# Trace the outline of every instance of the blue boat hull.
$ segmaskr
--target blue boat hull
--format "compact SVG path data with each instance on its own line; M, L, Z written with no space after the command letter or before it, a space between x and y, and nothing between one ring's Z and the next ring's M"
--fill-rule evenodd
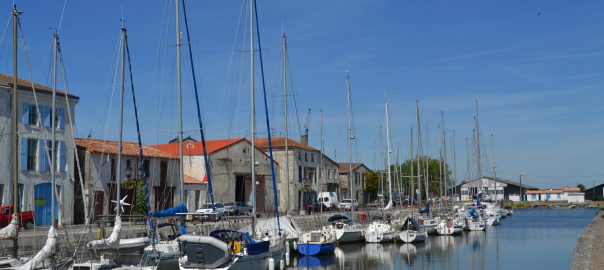
M328 254L333 253L335 250L336 245L335 241L330 243L317 244L309 243L298 243L297 246L297 251L303 255L308 255L313 256L311 255Z

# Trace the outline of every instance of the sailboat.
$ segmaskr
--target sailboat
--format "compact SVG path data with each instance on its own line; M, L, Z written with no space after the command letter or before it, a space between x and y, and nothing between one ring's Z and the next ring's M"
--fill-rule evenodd
M122 205L129 205L125 203L126 197L121 198L121 165L122 153L123 131L123 119L124 97L125 54L126 42L126 31L124 27L121 28L121 49L122 53L121 60L121 76L120 99L120 111L118 115L118 145L115 182L116 182L116 201L112 201L116 204L115 211L116 215L112 232L107 239L94 240L87 243L87 247L95 252L98 251L115 251L119 250L120 245L122 224L121 217L123 210ZM92 260L80 263L74 263L70 269L92 268L109 267L112 268L120 264L117 261L106 258L103 256L98 260Z
M178 238L183 256L179 260L179 265L180 269L264 269L268 268L270 259L274 259L282 254L282 250L271 249L271 241L268 239L259 240L255 239L256 235L256 228L255 224L256 212L255 193L256 195L256 185L253 184L250 198L252 202L252 218L251 233L231 230L215 230L208 236L183 235ZM254 74L254 26L259 27L253 23L256 16L257 16L255 2L250 0L249 12L250 20L250 46L251 70L250 74L251 94L251 129L252 137L251 139L252 149L255 149L255 107ZM251 151L251 178L252 183L256 183L255 166L255 151ZM209 196L213 199L211 192ZM276 222L280 222L278 218Z
M464 215L462 216L463 220L463 228L468 231L484 231L486 226L485 227L485 222L479 212L473 207L468 207L463 213Z
M373 243L388 242L394 240L396 236L394 229L390 222L386 221L382 218L378 218L374 219L367 229L365 233L365 238L367 243ZM393 205L391 174L390 157L391 152L390 141L389 113L388 101L385 101L386 124L387 142L387 177L389 189L389 200L387 204L384 208L384 210L390 210Z
M423 242L429 237L426 231L417 221L417 220L412 217L407 217L404 223L401 228L399 235L399 237L404 243Z

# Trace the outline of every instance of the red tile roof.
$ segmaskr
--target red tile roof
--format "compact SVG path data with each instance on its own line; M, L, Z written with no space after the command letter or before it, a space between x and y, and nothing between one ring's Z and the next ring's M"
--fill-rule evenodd
M287 140L288 144L288 148L294 149L295 148L303 149L311 151L319 152L319 150L315 148L308 146L304 145L301 143L297 141L292 139ZM285 137L273 137L272 139L271 137L272 148L275 149L284 149L285 147ZM260 149L265 150L269 148L268 142L268 138L259 138L255 140L256 146L256 147Z
M581 189L577 187L573 187L575 188L563 188L563 191L566 192L581 192Z
M118 141L103 140L88 138L76 138L76 144L78 148L82 148L92 153L101 153L117 155L118 151ZM143 154L145 157L166 158L175 158L167 153L166 153L155 148L149 146L143 145ZM139 150L138 143L132 142L123 142L122 145L123 146L122 153L125 156L139 156Z
M192 176L185 174L184 177L184 183L187 184L207 184L207 177L205 174L203 180L201 180Z
M17 82L18 88L32 90L32 83L31 81L18 78ZM33 87L34 87L36 91L40 91L48 93L52 93L52 88L40 84L34 83L33 82ZM7 84L12 87L13 83L14 77L2 74L0 74L0 82L6 83ZM66 93L63 91L57 90L57 95L62 96L64 97ZM66 94L70 97L78 99L80 98L72 94Z
M348 174L349 172L350 167L350 163L338 163L339 167L339 174ZM362 163L352 163L352 169L353 171L357 170L357 168L363 165Z
M212 140L206 140L206 149L209 155L213 153L228 147L238 142L246 140L245 138L233 138L235 139ZM201 142L187 141L183 143L183 155L200 155L204 154L203 149ZM166 144L154 145L152 147L173 156L179 156L179 142Z

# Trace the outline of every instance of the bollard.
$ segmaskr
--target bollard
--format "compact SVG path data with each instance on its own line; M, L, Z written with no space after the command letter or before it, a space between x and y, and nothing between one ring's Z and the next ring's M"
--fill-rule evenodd
M268 260L269 267L267 268L270 270L274 270L274 260L275 262L274 258L270 257Z

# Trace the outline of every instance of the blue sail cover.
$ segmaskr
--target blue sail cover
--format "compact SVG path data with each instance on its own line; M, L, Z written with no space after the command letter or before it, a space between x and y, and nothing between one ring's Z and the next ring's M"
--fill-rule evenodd
M177 213L188 213L188 209L182 202L174 207L163 210L152 212L151 216L154 217L172 217L176 216Z
M472 208L469 210L469 214L473 217L479 217L479 214L475 208Z
M430 209L430 203L427 202L425 206L426 207L422 209L418 212L421 214L424 213L429 213Z

